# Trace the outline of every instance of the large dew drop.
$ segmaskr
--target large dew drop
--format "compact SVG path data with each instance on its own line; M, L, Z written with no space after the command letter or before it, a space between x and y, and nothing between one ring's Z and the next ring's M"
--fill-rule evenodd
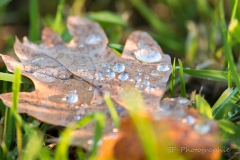
M85 39L85 43L89 45L95 45L101 42L102 40L101 36L97 34L92 34L86 37L88 38Z
M135 56L139 61L148 63L152 63L161 61L162 59L161 53L154 49L150 48L145 48L138 50L134 52Z
M129 77L130 76L126 73L121 73L118 77L119 80L122 81L126 81Z
M78 97L77 92L76 90L72 90L74 91L70 91L66 96L65 99L67 103L72 104L77 102L78 101Z
M121 73L125 71L125 65L121 63L118 63L113 66L113 70L114 72Z

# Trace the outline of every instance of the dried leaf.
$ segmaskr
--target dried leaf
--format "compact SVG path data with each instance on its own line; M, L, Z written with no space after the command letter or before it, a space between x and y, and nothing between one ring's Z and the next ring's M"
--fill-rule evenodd
M151 112L151 121L159 144L168 139L172 141L178 146L187 146L191 148L195 146L216 148L218 145L213 138L218 133L216 125L214 121L208 120L198 114L196 111L188 110L189 101L183 98L171 99L166 99L162 101L159 108L160 100L165 91L166 84L172 69L170 57L164 54L158 45L146 32L138 31L133 32L129 37L125 45L123 53L121 57L117 56L111 49L107 47L108 40L104 32L98 24L83 18L73 17L69 17L67 25L74 38L68 43L64 43L60 37L49 28L44 29L42 35L43 44L37 44L31 43L26 37L22 44L17 38L14 45L15 51L21 62L21 63L11 57L4 55L1 55L9 71L13 72L15 66L20 66L22 70L22 74L32 80L35 86L35 91L30 93L20 92L18 111L21 113L26 113L44 122L56 125L66 126L80 119L91 112L98 110L106 113L107 117L105 133L111 133L103 138L103 144L101 148L103 159L109 159L114 157L117 159L146 159L136 132L130 119L123 121L119 133L112 133L113 126L111 118L103 99L103 95L108 92L115 103L118 114L122 117L126 116L126 111L123 107L130 108L124 100L123 94L127 92L136 93L141 92L145 105ZM93 121L82 130L77 130L74 134L75 138L72 144L82 146L88 150L90 146L94 127ZM214 159L220 155L220 153L210 154L194 154L189 155L194 159L197 157ZM12 93L0 94L0 97L7 106L11 106ZM107 153L103 150L108 150L112 148L113 152Z
M220 147L219 140L219 132L216 121L211 120L207 119L203 116L199 114L197 110L193 109L188 109L187 106L190 102L184 98L177 98L175 99L166 99L161 103L163 108L171 110L172 114L164 114L159 112L168 112L165 110L161 110L156 113L154 117L150 118L151 122L153 126L159 148L159 156L163 159L176 159L180 157L178 156L183 156L188 159L195 160L199 159L214 160L219 159L222 153L217 151ZM146 159L144 152L141 146L141 143L134 125L130 118L123 119L118 133L111 133L102 138L103 142L100 148L99 156L95 159L101 160L105 159L128 160L133 159L138 160L142 160Z
M44 29L42 35L43 44L39 44L30 43L26 37L22 44L17 38L14 45L15 51L21 62L20 63L8 56L2 55L4 61L9 71L12 71L16 65L21 66L23 71L23 75L29 77L34 83L35 87L35 91L31 93L20 93L19 113L27 113L35 117L40 120L51 124L65 126L79 119L86 114L95 110L99 110L107 112L103 99L103 94L109 92L117 105L127 107L121 99L121 94L130 88L137 86L136 92L142 92L146 105L153 108L158 107L160 99L164 92L167 80L171 71L171 66L170 57L162 53L161 49L153 39L146 32L137 31L132 33L126 43L122 57L117 56L111 49L107 47L108 40L104 32L98 24L84 18L72 17L68 17L68 28L73 37L72 41L68 44L64 43L58 35L48 28ZM3 94L0 97L6 105L11 106L11 93Z

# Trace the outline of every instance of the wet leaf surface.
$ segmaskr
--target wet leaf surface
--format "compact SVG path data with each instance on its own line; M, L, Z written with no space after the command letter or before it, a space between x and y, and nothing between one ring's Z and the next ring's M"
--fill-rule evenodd
M15 51L21 63L8 56L2 55L4 61L7 66L8 70L12 72L15 66L21 66L24 75L30 78L34 83L35 87L35 91L31 93L20 93L19 113L27 113L35 117L40 120L51 124L65 126L79 119L86 114L95 110L107 111L103 99L103 94L109 91L116 104L126 107L121 98L121 94L130 88L135 88L136 92L142 92L146 105L153 107L157 107L160 99L164 92L165 88L171 69L170 57L162 53L161 49L153 39L145 32L137 31L132 33L127 41L123 52L122 57L117 56L111 49L107 47L108 40L104 32L98 24L84 18L72 17L68 17L68 28L73 37L72 41L67 44L62 41L60 37L48 28L44 29L42 35L43 43L38 45L31 42L25 37L22 44L17 38L14 45ZM11 93L6 94L2 94L1 98L7 106L11 106ZM164 65L165 69L160 68Z

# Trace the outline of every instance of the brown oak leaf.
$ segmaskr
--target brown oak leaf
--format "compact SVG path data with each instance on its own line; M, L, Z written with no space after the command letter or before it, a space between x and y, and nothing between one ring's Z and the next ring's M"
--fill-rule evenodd
M35 86L35 91L30 93L22 92L20 94L18 109L20 113L26 113L40 120L51 124L65 126L75 121L80 119L85 115L96 110L108 112L103 99L103 95L107 92L110 93L111 97L117 106L127 107L121 97L122 93L134 88L135 92L141 92L146 105L150 109L155 108L159 106L160 99L164 93L167 81L171 72L171 66L170 57L162 52L161 48L158 45L146 32L136 31L131 34L128 39L121 57L117 55L107 46L108 40L102 28L96 23L84 18L74 17L69 17L67 23L69 31L74 37L69 43L64 43L60 37L49 28L45 28L42 33L42 39L43 43L39 44L31 43L25 36L23 44L17 38L14 45L15 51L21 63L6 55L1 55L9 71L13 72L15 66L20 66L22 70L22 74L32 80ZM11 106L11 93L0 94L0 97L7 106ZM111 127L111 121L107 121L110 125Z

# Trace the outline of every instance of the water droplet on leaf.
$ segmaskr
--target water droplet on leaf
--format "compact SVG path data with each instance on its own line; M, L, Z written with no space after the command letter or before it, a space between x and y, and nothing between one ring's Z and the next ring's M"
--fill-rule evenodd
M57 79L56 78L48 76L44 74L38 72L34 72L32 75L37 79L42 82L49 83L53 82Z
M107 77L111 79L115 78L116 75L115 72L111 72L106 76L109 76Z
M80 44L79 47L82 48L84 47L84 44Z
M111 69L107 68L106 67L105 72L109 73L107 72L110 72L110 70Z
M89 75L88 77L89 79L93 79L95 78L91 75Z
M151 70L151 74L153 77L157 77L159 75L157 70L153 70L152 72Z
M71 91L66 95L65 99L67 103L72 104L77 102L78 100L78 95L76 94L76 90L72 91Z
M83 69L78 69L78 72L83 72Z
M184 104L188 103L188 99L184 98L180 99L179 102L180 104Z
M81 116L76 116L75 119L77 121L81 119Z
M154 91L154 88L150 86L147 86L145 89L146 92L150 92Z
M164 64L160 64L157 66L157 70L160 71L168 71L170 69L168 65Z
M85 43L89 45L95 45L101 42L102 40L101 36L97 34L92 34L86 37L88 38L85 39Z
M136 59L137 59L142 62L151 63L157 62L161 61L162 58L161 53L154 49L150 48L144 48L139 50L138 50L134 52Z
M138 84L135 86L139 89L142 89L143 87L143 85L142 84Z
M121 73L118 77L118 79L122 81L126 81L129 77L130 76L126 73Z
M101 73L97 73L95 74L96 80L100 81L104 80L104 78Z
M118 63L113 66L113 70L114 72L121 73L125 71L125 65L121 63Z
M146 48L150 46L145 42L145 41L140 39L137 44L139 48Z
M135 82L136 83L140 83L141 81L141 77L139 76L137 76L134 78Z
M100 65L104 68L108 66L106 64L102 64Z
M182 123L187 123L185 124L193 125L195 122L195 118L193 116L189 115L187 117L182 119Z
M145 80L143 83L143 85L147 86L151 84L150 83L148 80Z
M61 79L66 79L66 75L63 74L61 75L60 76Z

